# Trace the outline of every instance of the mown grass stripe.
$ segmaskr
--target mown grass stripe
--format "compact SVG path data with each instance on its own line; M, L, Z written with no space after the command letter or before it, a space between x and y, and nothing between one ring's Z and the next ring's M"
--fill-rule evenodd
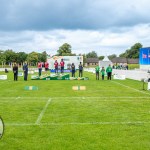
M51 101L51 99L48 99L48 100L45 106L38 117L35 123L35 124L39 124L42 119L43 116L47 108Z
M126 122L72 122L68 123L70 122L64 123L57 123L53 122L49 123L37 123L39 124L35 123L5 123L6 126L60 126L75 125L127 125L134 124L132 125L137 124L135 125L140 124L150 124L150 121L128 121Z
M116 84L120 85L129 89L131 89L138 92L145 94L150 95L150 93L145 93L147 92L141 91L139 90L126 85L119 83L115 81L110 81Z

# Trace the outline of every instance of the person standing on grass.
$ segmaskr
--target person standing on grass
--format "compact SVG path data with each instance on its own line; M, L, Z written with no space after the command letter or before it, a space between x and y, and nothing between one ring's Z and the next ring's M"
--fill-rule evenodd
M13 67L14 79L14 81L17 81L18 79L18 65L17 67L16 62Z
M82 77L83 73L83 66L81 62L80 61L79 68L79 77Z
M107 74L107 80L111 80L112 70L112 68L110 64L109 65L106 70Z
M39 76L41 76L42 70L42 64L39 60L38 64Z
M55 75L57 73L58 75L58 63L56 59L54 64L55 70Z
M75 67L74 63L72 63L71 68L72 73L72 77L75 77Z
M28 73L28 65L26 63L23 65L24 77L24 81L27 81Z
M101 70L102 80L104 80L105 70L103 66Z
M62 58L60 63L61 69L61 73L64 73L64 67L65 63Z
M96 75L96 80L99 80L99 76L100 68L98 64L95 69Z

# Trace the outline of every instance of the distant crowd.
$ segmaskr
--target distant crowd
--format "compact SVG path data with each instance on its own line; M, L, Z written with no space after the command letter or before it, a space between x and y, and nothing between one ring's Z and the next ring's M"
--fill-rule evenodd
M118 63L120 64L116 64L111 67L114 69L127 70L128 70L128 64L124 63Z

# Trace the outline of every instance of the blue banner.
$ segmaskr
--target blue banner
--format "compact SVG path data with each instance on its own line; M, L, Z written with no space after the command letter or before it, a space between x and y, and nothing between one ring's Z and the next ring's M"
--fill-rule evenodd
M148 48L140 48L140 54L139 59L140 57L139 61L139 64L144 65L149 65L150 63L150 47L146 47Z

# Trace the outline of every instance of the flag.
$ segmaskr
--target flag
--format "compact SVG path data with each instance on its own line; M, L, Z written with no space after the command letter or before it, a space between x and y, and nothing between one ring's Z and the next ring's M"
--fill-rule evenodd
M146 54L142 54L142 58L147 58L147 55Z
M150 58L150 54L149 53L148 58Z

